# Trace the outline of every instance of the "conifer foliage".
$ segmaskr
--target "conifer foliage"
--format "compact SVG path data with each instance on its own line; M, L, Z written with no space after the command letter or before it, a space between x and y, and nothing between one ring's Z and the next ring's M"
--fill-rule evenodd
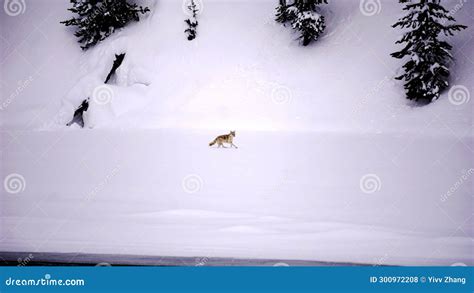
M404 10L408 12L405 16L398 20L392 27L398 27L407 30L403 35L396 43L405 45L401 50L391 54L392 57L400 59L407 57L410 59L403 65L404 72L399 76L396 79L405 81L404 87L408 99L428 103L438 99L441 92L448 87L449 67L452 57L450 51L453 47L444 40L438 38L441 33L447 36L451 36L455 31L459 31L467 27L462 25L448 23L455 21L451 14L440 4L440 0L400 0L399 2L405 4Z
M324 16L320 13L320 9L319 5L323 4L327 4L327 0L295 0L291 3L287 0L280 0L277 8L276 19L277 22L284 23L290 22L293 29L297 30L299 32L302 45L305 46L318 39L323 32L326 26Z
M74 35L79 38L78 42L82 44L81 48L85 50L96 44L111 35L115 30L123 27L131 21L139 21L139 14L143 14L150 11L148 7L144 7L128 3L127 0L70 0L73 8L67 9L76 14L73 18L60 22L68 26L76 26L77 30Z
M191 16L187 19L186 18L185 22L188 26L188 28L184 31L187 35L187 39L190 41L196 38L197 34L197 25L198 27L197 15L199 11L199 8L195 1L196 0L190 0L189 4L186 8L189 12Z

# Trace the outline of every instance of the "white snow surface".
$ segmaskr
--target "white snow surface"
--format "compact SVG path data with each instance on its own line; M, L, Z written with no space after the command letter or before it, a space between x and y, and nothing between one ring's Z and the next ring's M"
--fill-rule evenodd
M1 179L13 173L23 175L25 188L17 195L0 190L0 251L35 251L143 254L170 256L213 256L313 260L381 264L426 265L474 264L473 181L473 143L472 100L459 104L453 103L446 90L436 102L420 108L404 98L402 82L394 81L403 62L388 55L401 47L393 44L401 33L389 27L402 15L400 3L382 0L380 12L370 17L361 13L359 1L331 1L322 12L327 22L326 32L317 43L301 48L292 29L274 22L275 1L205 1L198 18L197 38L189 43L184 35L186 17L181 0L140 1L152 10L137 23L133 23L86 52L80 49L72 30L58 23L69 17L67 0L28 1L24 14L13 17L0 12L1 103ZM467 1L453 17L471 27L451 38L454 59L451 83L473 93L473 2ZM83 99L90 96L91 104L85 116L86 129L64 126ZM240 149L209 149L208 141L232 129L237 131L235 142ZM126 51L126 58L109 85L102 85L116 55ZM375 192L366 194L360 180L366 177L375 179ZM449 9L458 5L458 1L444 1Z
M2 195L2 250L140 254L146 255L265 258L352 262L379 264L448 265L459 262L472 265L472 168L472 161L466 160L470 152L463 143L452 139L412 136L410 145L405 144L407 137L395 135L343 135L326 133L238 132L235 141L239 149L208 148L207 143L214 133L188 130L158 130L124 131L86 130L82 131L33 132L20 135L17 139L9 138L3 146L8 156L2 159L2 168L8 173L14 171L25 177L26 187L22 193ZM362 190L359 179L366 174L376 174L380 182L373 188L368 182ZM456 183L463 174L469 177L463 184ZM36 147L26 154L22 146L29 148L33 143ZM447 191L457 186L451 195ZM53 144L54 151L46 151Z

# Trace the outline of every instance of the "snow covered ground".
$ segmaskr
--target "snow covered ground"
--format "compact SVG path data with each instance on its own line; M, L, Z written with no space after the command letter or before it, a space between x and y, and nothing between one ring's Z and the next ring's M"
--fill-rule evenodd
M2 188L0 200L0 251L86 252L174 256L227 257L291 259L382 264L429 265L474 264L473 171L472 100L454 104L446 92L437 103L417 108L403 98L402 85L392 80L402 62L389 57L399 33L389 27L401 14L401 6L393 1L381 1L380 11L371 17L361 12L358 1L331 1L326 8L328 31L319 42L308 47L299 47L290 29L273 22L275 1L205 1L196 41L185 41L184 16L180 1L146 1L153 12L85 53L81 51L71 31L58 23L68 17L68 1L50 0L46 6L43 1L27 1L25 13L11 18L0 11L1 59L1 176L5 183L15 173L21 185ZM452 82L472 92L473 71L472 2L467 1L454 17L472 27L451 39L456 60ZM75 107L101 83L111 66L114 54L127 51L125 59L107 93L111 103L92 106L86 129L63 127ZM209 148L208 141L232 129L237 131L237 149ZM446 1L448 7L455 7L459 1Z
M24 176L27 188L20 194L9 194L2 197L3 240L0 246L4 250L140 254L175 256L208 256L275 258L391 264L433 264L472 263L472 180L457 187L455 193L446 198L446 194L472 165L469 157L473 142L433 137L412 137L410 143L405 143L406 137L397 135L344 135L325 133L239 132L235 140L240 149L220 149L207 147L213 133L167 130L129 131L87 131L27 132L15 139L5 138L1 148L9 155L1 162L6 174L14 171ZM360 186L360 179L366 174L375 174L373 185Z

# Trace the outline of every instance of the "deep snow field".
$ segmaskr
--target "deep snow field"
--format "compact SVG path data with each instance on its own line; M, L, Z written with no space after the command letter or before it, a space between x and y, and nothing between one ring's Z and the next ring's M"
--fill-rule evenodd
M444 194L473 163L465 159L470 153L463 143L443 138L414 138L410 146L403 145L405 137L369 135L357 135L251 132L237 133L236 142L240 149L208 148L206 139L212 134L207 132L164 130L144 130L129 132L86 131L80 137L74 132L39 132L21 136L4 148L9 155L2 162L6 170L15 170L26 178L24 193L2 197L4 233L1 250L139 254L177 256L275 258L386 264L433 264L472 263L472 223L466 216L473 212L470 204L472 187L467 183L459 187L454 194L443 201ZM360 176L374 172L381 181L372 185L367 183L366 190L376 192L367 194L360 187ZM34 142L41 151L33 149L26 154L22 147ZM54 141L54 151L42 151ZM422 154L417 149L421 147L426 148Z
M389 56L400 33L390 27L402 13L397 1L381 1L380 12L370 17L361 13L358 1L332 1L324 8L328 27L323 39L307 47L299 47L291 30L274 22L275 1L205 1L203 13L199 15L198 38L187 42L181 1L142 1L153 11L86 52L81 51L71 30L58 23L69 17L67 0L28 1L24 14L12 17L0 11L1 77L1 180L13 173L22 175L19 193L9 193L2 187L0 201L0 251L141 254L145 255L292 259L381 264L428 265L474 264L473 180L474 156L472 100L455 105L445 92L437 102L419 108L404 98L402 84L393 80L403 62ZM473 2L467 1L454 17L469 28L450 39L456 61L453 67L452 85L462 85L473 93ZM64 126L77 105L101 84L112 64L114 54L126 52L125 60L107 91L108 104L92 104L86 116L86 128ZM230 131L235 129L237 149L209 148L208 143L217 135ZM445 1L447 7L454 7L459 1Z

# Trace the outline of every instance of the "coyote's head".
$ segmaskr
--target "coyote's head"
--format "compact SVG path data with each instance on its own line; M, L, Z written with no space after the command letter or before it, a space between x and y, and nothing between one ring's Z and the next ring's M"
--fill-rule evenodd
M236 132L234 131L230 131L230 135L234 137L236 136Z

